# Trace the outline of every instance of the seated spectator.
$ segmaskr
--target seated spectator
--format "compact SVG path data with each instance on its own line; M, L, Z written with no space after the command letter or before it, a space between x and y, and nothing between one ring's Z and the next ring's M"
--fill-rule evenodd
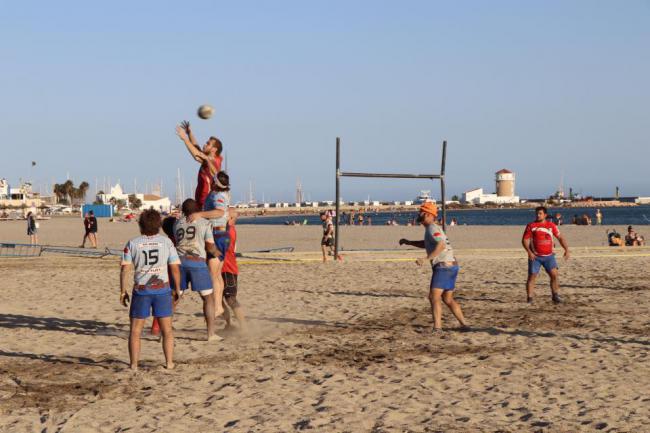
M643 236L639 235L634 231L632 226L628 226L628 232L625 238L625 245L628 246L643 246L645 245L645 241Z
M607 231L608 242L609 246L623 246L624 244L623 240L621 236L616 230L612 230L611 232Z

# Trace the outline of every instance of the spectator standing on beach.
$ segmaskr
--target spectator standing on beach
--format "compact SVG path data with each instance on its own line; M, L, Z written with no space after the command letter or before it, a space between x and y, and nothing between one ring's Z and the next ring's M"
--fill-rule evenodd
M528 278L526 283L527 301L529 304L533 304L533 298L536 278L542 266L549 276L552 296L552 300L556 305L562 302L559 293L558 267L553 248L553 237L557 238L564 250L564 259L569 260L569 246L557 227L553 222L547 220L547 207L539 206L536 210L536 221L528 224L525 229L522 239L522 244L528 255Z
M322 223L323 230L323 234L321 240L321 247L323 258L323 262L327 261L328 252L331 253L334 246L334 226L331 217L328 212L321 212L320 216Z
M599 208L598 210L597 208L596 212L595 217L596 215L596 224L598 225L602 225L602 214Z
M82 243L81 248L85 248L85 244L87 239L89 239L91 244L92 248L97 248L97 239L98 223L93 211L91 209L86 215L84 219L84 226L85 232Z
M31 211L26 215L27 225L27 234L30 238L30 244L35 246L38 242L38 236L37 234L38 230L38 226L35 215Z
M412 241L405 239L400 239L399 244L412 246L426 249L426 257L417 258L416 263L419 267L427 261L431 262L432 270L432 276L430 285L429 298L434 325L433 333L442 331L442 302L447 305L464 330L467 326L461 307L453 298L453 293L459 269L451 244L441 227L436 224L436 219L438 211L435 202L426 202L420 207L418 220L425 226L424 241Z

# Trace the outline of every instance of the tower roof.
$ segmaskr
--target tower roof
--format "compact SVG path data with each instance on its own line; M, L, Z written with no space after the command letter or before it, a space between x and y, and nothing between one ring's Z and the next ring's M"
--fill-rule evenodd
M509 170L504 168L505 169L502 169L496 172L496 174L512 174L513 172Z

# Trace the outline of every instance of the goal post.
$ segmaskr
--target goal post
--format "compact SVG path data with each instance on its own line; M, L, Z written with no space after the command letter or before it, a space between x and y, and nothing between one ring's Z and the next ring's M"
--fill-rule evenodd
M341 166L340 149L341 141L339 137L336 138L336 164L335 187L335 240L334 238L335 259L339 259L339 236L340 214L340 178L345 177L406 179L427 179L440 181L442 216L443 229L445 229L446 223L445 174L446 156L447 140L443 141L442 146L441 168L439 174L421 174L387 173L355 172L347 172L341 171L340 164Z

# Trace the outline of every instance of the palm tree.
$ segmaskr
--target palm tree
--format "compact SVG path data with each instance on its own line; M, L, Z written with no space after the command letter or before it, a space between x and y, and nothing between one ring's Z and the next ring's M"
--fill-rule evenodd
M82 181L77 189L77 194L78 198L82 200L83 203L87 202L86 201L86 194L89 187L90 186L88 182L84 181Z
M67 199L69 204L72 204L72 199L74 195L74 191L75 189L74 184L71 180L67 180L62 186L63 191Z

